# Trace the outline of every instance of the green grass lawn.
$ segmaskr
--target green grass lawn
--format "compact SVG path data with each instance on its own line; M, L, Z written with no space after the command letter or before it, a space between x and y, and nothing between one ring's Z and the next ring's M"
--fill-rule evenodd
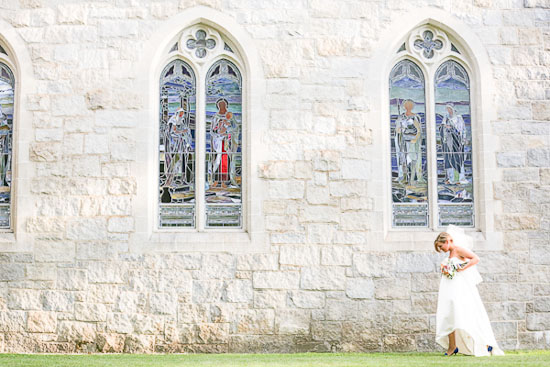
M500 357L485 357L479 358L464 356L443 357L439 354L429 353L332 354L241 354L155 355L27 355L0 354L0 366L5 367L25 366L34 367L45 367L49 366L62 367L90 367L103 366L156 367L188 366L199 367L205 366L226 367L232 366L261 367L345 367L394 366L399 367L458 366L462 367L479 366L508 366L512 367L550 366L550 351L521 351L519 352L508 352L506 356Z

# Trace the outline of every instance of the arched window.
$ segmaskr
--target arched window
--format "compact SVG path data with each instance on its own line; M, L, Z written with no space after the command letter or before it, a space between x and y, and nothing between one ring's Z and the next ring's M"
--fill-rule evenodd
M206 187L206 227L240 227L242 194L241 186L242 178L242 149L241 145L242 137L242 80L238 68L228 60L222 59L211 65L206 77L206 163L207 168Z
M474 175L472 153L472 124L470 104L470 82L466 62L458 49L444 32L427 24L410 33L407 40L397 51L398 60L390 73L389 80L391 153L392 227L441 227L451 224L468 227L474 227Z
M201 230L211 228L242 228L242 216L243 118L242 107L243 83L239 57L234 51L229 41L217 31L201 23L182 31L167 53L168 61L160 76L159 123L159 227L186 227Z
M451 224L470 227L474 225L472 147L469 77L464 67L454 60L448 60L439 66L434 77L437 166L437 200L439 215L439 226L445 226Z
M12 179L12 139L15 110L15 101L14 97L15 89L15 80L12 71L8 65L9 58L5 50L0 45L0 228L7 229L11 228L11 213L12 191L11 187Z
M428 226L428 183L426 157L425 88L424 75L418 66L412 61L405 59L396 64L390 75L390 111L391 137L391 153L393 220L394 226Z
M188 64L181 60L174 60L167 65L162 72L160 83L159 149L160 161L159 169L160 227L195 227L195 178L196 94L196 82L194 73Z

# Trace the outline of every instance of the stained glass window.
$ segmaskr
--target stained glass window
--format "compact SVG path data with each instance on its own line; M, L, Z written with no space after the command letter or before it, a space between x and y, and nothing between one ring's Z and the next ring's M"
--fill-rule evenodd
M199 58L204 58L207 54L207 50L211 50L215 48L217 42L212 38L208 38L207 31L200 29L194 34L196 38L188 39L186 45L189 50L195 50L195 55Z
M195 166L196 100L196 81L194 73L190 66L181 60L175 60L168 64L162 72L160 80L159 155L159 227L195 227Z
M203 24L197 24L184 29L170 44L174 45L167 54L178 59L167 64L160 77L159 154L159 228L174 227L191 228L199 232L207 230L224 228L243 229L243 124L242 79L239 54L235 52L236 48L230 46L226 38L215 29Z
M474 178L472 135L472 117L470 101L470 81L465 62L461 63L462 56L457 47L463 47L441 30L431 25L424 25L410 32L404 45L399 50L399 55L406 54L405 58L395 64L389 75L390 138L391 155L392 227L425 227L436 228L451 225L475 227ZM425 80L423 72L431 76Z
M12 138L14 109L14 78L12 73L7 65L0 63L0 228L10 228L11 196L12 166Z
M450 60L443 63L437 70L435 77L435 108L437 156L437 183L439 218L439 225L444 226L451 224L463 226L474 226L472 150L472 139L470 101L470 86L468 74L464 68L455 61Z
M428 225L428 191L426 157L425 91L425 85L423 73L416 64L408 60L403 60L396 64L390 74L389 87L390 107L391 154L392 208L392 217L393 225L397 227L404 226L424 227Z
M435 53L434 50L441 50L443 47L443 42L440 40L434 40L434 35L432 31L427 30L423 32L423 39L421 40L419 39L414 41L414 47L422 51L424 56L428 59L432 59Z
M213 64L208 71L206 78L206 186L205 194L206 212L206 227L241 227L242 199L242 81L239 69L228 60L222 59Z

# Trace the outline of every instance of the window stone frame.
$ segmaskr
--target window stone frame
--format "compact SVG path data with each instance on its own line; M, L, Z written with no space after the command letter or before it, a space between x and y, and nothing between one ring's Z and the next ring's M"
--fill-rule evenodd
M8 66L13 74L15 81L13 129L12 136L12 177L11 200L11 228L0 229L0 252L11 252L32 251L34 244L34 237L27 231L27 220L33 216L34 201L30 200L34 170L30 161L29 152L34 137L33 116L33 111L40 109L39 102L32 96L36 85L31 58L26 44L17 31L12 25L0 19L0 43L9 56L0 58L0 60Z
M17 78L15 66L8 51L8 55L0 52L0 63L4 64L9 70L13 78L13 109L12 132L12 149L10 153L11 157L10 157L12 169L12 183L10 186L10 212L9 227L0 228L0 233L8 233L13 232L15 214L14 216L15 207L14 203L15 197L15 189L16 167L13 160L16 143L14 134L15 128L18 122L17 118L19 107L18 101L17 100L19 83ZM0 45L5 50L4 44L0 43Z
M425 113L427 162L428 190L428 228L437 229L444 229L438 225L439 219L438 211L439 207L437 188L437 162L436 139L437 131L435 117L435 105L436 101L435 94L435 77L440 66L449 61L455 61L465 69L470 80L470 86L474 85L477 81L471 79L472 68L468 60L461 55L451 51L451 46L452 40L448 40L444 32L426 24L410 33L410 37L406 42L408 45L407 49L397 53L392 69L400 62L404 60L408 60L414 63L422 71L424 80ZM412 42L417 34L423 33L425 31L433 31L434 34L438 34L445 38L445 45L440 54L435 56L431 59L427 59L421 56L419 52L411 49ZM472 157L474 174L474 222L477 223L478 213L479 206L476 199L477 189L477 179L476 175L477 171L475 165L478 157L477 146L473 145ZM392 226L392 230L402 230L406 228L414 230L427 227L398 227ZM472 100L470 92L470 110L473 111L477 108L476 101ZM476 127L476 120L472 119L472 136L475 137ZM392 190L390 178L390 185L389 190Z
M433 241L437 233L445 229L435 225L428 228L393 228L391 224L391 210L390 147L388 118L389 114L389 73L396 63L405 57L402 52L397 52L412 32L427 25L445 32L453 44L459 48L462 57L458 59L461 64L467 67L471 83L470 93L474 155L473 159L475 183L474 182L476 223L475 227L465 229L474 239L477 250L499 250L503 248L502 234L495 227L495 206L500 204L493 199L493 176L496 172L495 157L495 143L488 134L491 129L490 123L494 120L496 115L493 98L494 92L491 65L485 48L470 27L442 10L429 8L422 8L410 11L394 20L378 43L379 47L368 65L369 73L367 77L372 86L370 97L373 107L371 111L371 120L377 122L373 130L373 141L380 142L366 152L367 156L376 157L373 161L373 172L384 172L385 174L374 177L368 187L374 203L369 232L366 237L366 249L377 251L396 250L400 251L433 250ZM413 54L408 57L422 69L428 82L426 93L434 93L432 79L437 67L429 74L421 61ZM428 154L435 149L435 136L431 130L427 131ZM426 114L433 114L433 107L427 106ZM447 59L434 62L439 65ZM429 174L435 170L429 168Z
M255 168L261 161L265 160L265 151L262 146L260 137L268 124L261 102L265 93L265 84L258 52L253 41L245 30L230 17L213 9L202 6L198 6L187 10L168 20L156 31L144 47L143 58L137 68L138 88L144 91L146 113L138 123L138 130L143 137L137 141L147 149L138 149L136 162L132 165L131 174L137 178L137 195L132 214L135 219L136 232L130 235L130 252L203 251L260 252L269 248L264 228L264 221L261 208L266 189ZM228 58L239 67L243 78L243 103L246 107L243 111L243 158L246 162L243 166L243 201L243 229L210 229L203 231L192 229L159 229L157 225L158 187L158 117L159 105L158 100L159 76L166 64L177 57L166 57L174 44L183 31L198 24L213 28L229 40L236 54L240 56L241 60ZM181 58L197 71L193 66L197 62L189 58ZM197 93L197 101L202 102L203 94ZM197 72L197 81L204 75ZM217 59L207 60L208 66ZM198 157L197 164L204 164ZM203 142L197 140L197 147Z

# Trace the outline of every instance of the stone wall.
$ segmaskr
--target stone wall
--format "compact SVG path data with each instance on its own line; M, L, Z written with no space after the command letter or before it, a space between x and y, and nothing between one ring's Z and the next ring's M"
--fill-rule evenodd
M329 351L436 351L434 336L440 255L430 250L435 231L417 248L397 251L368 239L386 199L372 194L380 172L374 172L370 163L383 158L364 154L383 150L383 142L373 140L387 122L381 120L370 96L380 93L370 85L364 70L394 20L423 7L440 10L472 30L488 53L494 83L495 119L482 122L496 153L487 158L497 168L479 173L494 191L486 200L494 204L495 231L502 235L502 245L482 246L480 270L485 281L478 285L499 342L505 349L550 348L550 12L547 0L428 0L420 2L389 1L269 0L106 0L102 1L0 0L1 40L17 54L19 72L29 70L23 81L16 145L17 200L15 236L5 232L0 239L0 352L268 352ZM132 245L139 221L135 208L144 197L137 157L144 152L137 122L143 115L149 92L135 87L140 78L135 67L149 50L143 48L155 31L175 16L199 4L237 22L249 34L259 54L263 76L257 82L263 86L261 123L267 125L260 133L266 159L250 169L266 192L260 203L268 246L256 244L262 251L209 250L209 242L199 244L200 251L159 251L153 242L140 244L148 251L134 251Z

